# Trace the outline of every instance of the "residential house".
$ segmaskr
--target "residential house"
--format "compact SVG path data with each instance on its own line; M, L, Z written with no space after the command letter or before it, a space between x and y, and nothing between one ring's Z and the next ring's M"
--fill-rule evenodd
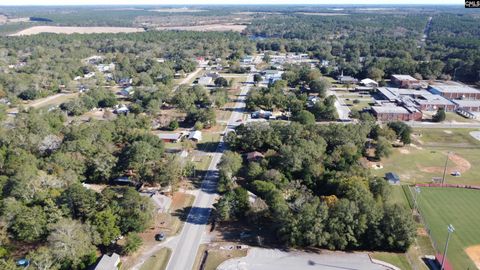
M122 105L115 105L114 113L120 115L120 114L127 115L129 113L129 109L128 108L125 104L120 104Z
M273 113L270 111L258 110L260 111L256 111L252 113L251 114L251 118L260 118L271 119L269 118L273 116Z
M128 97L134 94L135 91L134 90L132 86L128 86L130 87L123 88L120 92L120 95L127 97Z
M131 85L133 81L133 79L129 78L123 78L119 79L118 83L121 87L125 88L131 86Z
M119 269L118 266L120 263L120 257L118 254L114 253L110 256L104 254L101 259L97 265L94 269L95 270L115 270Z
M212 77L204 76L198 79L198 85L207 86L212 85L213 81L213 78Z
M244 56L241 60L241 64L253 64L254 58L253 56Z
M391 83L400 88L406 88L417 89L421 88L421 86L420 81L416 79L409 75L401 75L395 74L391 76Z
M182 139L183 135L182 133L160 133L156 135L162 140L162 141L172 143L176 143L180 141Z

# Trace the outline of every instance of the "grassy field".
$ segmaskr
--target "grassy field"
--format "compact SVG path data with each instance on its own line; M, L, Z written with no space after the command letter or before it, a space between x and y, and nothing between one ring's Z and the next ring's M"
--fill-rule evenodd
M172 251L168 248L162 248L148 259L145 262L140 269L141 270L162 270L166 269L167 263Z
M371 255L374 259L375 259L390 263L391 264L398 267L403 270L411 270L412 268L407 259L405 254L403 253L399 253L381 252L377 252Z
M472 246L480 245L480 234L478 231L478 224L480 224L480 214L477 207L480 205L480 191L476 190L459 189L451 188L421 188L421 192L418 201L423 217L430 228L432 237L437 246L438 250L443 251L447 236L447 228L448 224L452 224L456 229L451 238L447 255L447 257L455 269L476 269L475 264L466 253L465 249ZM477 256L480 255L480 247L476 248Z
M414 134L412 139L413 145L394 149L393 154L388 158L382 160L381 163L384 169L372 170L372 173L379 176L384 176L386 172L394 171L400 176L402 182L411 183L430 183L434 177L442 177L444 165L447 157L448 152L454 152L450 156L447 168L447 174L446 179L447 183L458 184L480 185L480 142L472 137L469 133L476 129L415 129ZM461 177L454 177L449 174L457 170L461 172Z

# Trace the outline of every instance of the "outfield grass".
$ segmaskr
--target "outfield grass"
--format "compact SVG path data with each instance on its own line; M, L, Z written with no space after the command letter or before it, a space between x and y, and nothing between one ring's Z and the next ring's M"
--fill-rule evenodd
M426 188L421 188L421 193L418 202L423 216L431 231L432 237L437 246L437 250L443 251L447 236L447 228L448 224L452 224L456 230L452 235L449 246L447 257L455 269L477 269L474 263L463 250L469 246L480 245L480 236L478 224L480 224L480 214L478 210L478 205L480 205L480 191L476 190L459 189L451 188Z
M167 264L172 251L168 248L162 248L157 252L145 261L145 262L140 269L141 270L162 270L166 269Z
M407 146L399 148L395 148L392 155L388 158L382 159L383 169L372 170L372 173L379 176L383 176L388 172L396 172L400 177L402 182L411 183L430 183L434 177L442 177L444 164L449 151L453 152L468 162L468 169L462 172L461 177L456 177L450 176L451 172L459 168L459 165L449 160L447 171L447 183L457 184L480 185L480 142L472 137L469 132L477 129L415 129L413 139L414 146Z

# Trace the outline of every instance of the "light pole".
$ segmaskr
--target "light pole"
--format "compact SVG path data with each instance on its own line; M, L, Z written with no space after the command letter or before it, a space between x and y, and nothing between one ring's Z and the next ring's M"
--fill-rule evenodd
M455 229L452 224L449 224L447 228L448 232L448 234L445 247L440 270L444 270L444 265L447 252L449 242L451 234L452 233L456 230Z
M415 189L414 207L414 210L413 210L415 214L415 211L419 212L418 211L418 198L421 192L421 189L420 188L416 186Z
M444 167L444 170L442 180L442 184L446 183L445 182L446 173L448 161L449 159L449 157L452 152L448 152L447 155Z

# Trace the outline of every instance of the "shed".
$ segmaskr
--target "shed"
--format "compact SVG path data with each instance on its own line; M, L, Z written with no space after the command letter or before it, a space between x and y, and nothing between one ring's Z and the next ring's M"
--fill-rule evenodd
M120 262L120 257L118 254L114 253L110 256L104 254L101 259L97 265L94 269L95 270L117 270Z
M197 130L190 132L189 136L188 137L189 140L192 140L198 142L202 140L202 132Z
M387 174L386 172L385 179L391 184L398 184L400 183L400 179L398 175L396 173L392 172L388 172Z

